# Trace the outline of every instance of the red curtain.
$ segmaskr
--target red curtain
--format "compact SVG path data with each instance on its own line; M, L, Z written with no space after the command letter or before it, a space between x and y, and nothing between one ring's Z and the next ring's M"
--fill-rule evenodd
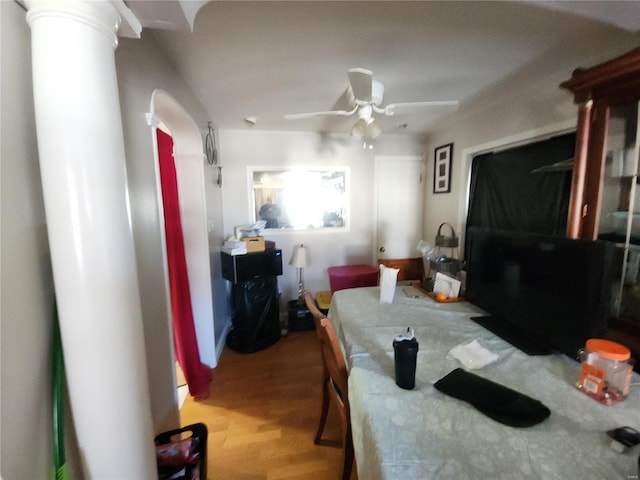
M184 241L180 215L178 191L176 173L173 155L173 142L171 136L157 129L157 136L159 156L159 166L164 207L165 229L168 266L175 348L177 360L182 370L191 395L197 399L207 398L209 394L209 384L211 380L211 370L205 365L201 363L196 337L187 269L184 247Z

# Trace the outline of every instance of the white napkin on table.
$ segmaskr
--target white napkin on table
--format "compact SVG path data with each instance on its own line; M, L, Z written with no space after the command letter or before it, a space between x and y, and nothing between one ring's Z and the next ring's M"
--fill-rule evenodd
M397 277L400 270L380 264L379 269L380 267L380 303L392 303L393 301L397 281Z
M458 345L452 348L448 353L448 355L458 360L465 368L472 369L479 369L497 360L500 356L485 348L476 340Z

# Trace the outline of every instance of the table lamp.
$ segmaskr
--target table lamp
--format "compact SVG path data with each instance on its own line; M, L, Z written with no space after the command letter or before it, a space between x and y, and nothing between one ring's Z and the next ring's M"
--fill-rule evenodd
M304 299L303 294L304 290L303 275L303 269L311 264L309 250L302 244L298 244L294 249L289 264L295 266L298 270L298 276L299 280L298 289L299 291L298 302L299 306L304 304Z

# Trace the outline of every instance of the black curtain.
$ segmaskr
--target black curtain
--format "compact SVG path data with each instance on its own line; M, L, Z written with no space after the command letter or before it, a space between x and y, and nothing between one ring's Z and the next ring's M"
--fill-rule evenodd
M534 171L574 157L575 133L563 135L496 153L485 154L474 157L472 163L469 210L466 227L474 226L504 230L526 232L561 236L565 235L571 184L571 169L542 172Z

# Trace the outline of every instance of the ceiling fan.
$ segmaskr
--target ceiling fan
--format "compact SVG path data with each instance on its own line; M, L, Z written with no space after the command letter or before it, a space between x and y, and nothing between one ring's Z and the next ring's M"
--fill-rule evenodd
M358 118L351 130L351 134L363 140L363 147L372 146L371 142L381 134L382 130L379 124L374 120L374 114L389 116L401 113L418 113L426 111L433 112L446 112L455 111L458 106L458 101L430 101L398 103L381 106L384 93L384 83L374 80L372 71L361 68L348 69L349 89L349 110L337 110L289 114L284 118L293 120L310 118L320 116L348 116L357 115Z

